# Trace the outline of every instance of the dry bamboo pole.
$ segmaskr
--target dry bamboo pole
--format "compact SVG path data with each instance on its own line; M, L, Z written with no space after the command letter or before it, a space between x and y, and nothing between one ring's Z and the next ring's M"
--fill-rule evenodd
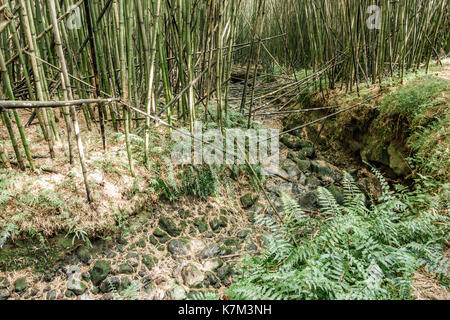
M147 114L154 113L156 112L155 98L154 80L154 76L156 64L156 50L157 42L159 34L159 26L161 6L161 0L156 0L156 3L153 7L153 26L151 42L150 57L150 61L148 86L147 104L146 109ZM146 165L149 165L149 160L150 126L150 119L147 117L145 120L146 125L145 132L145 144L144 149L145 161ZM146 31L142 31L143 33Z
M65 98L68 98L69 100L73 100L73 96L71 88L70 79L68 75L67 65L63 50L62 45L57 18L55 3L55 0L47 0L50 11L51 18L53 26L53 31L57 53L59 60L61 68L61 72L63 79L62 86L65 93ZM85 157L84 152L84 148L82 142L79 126L76 113L74 106L70 106L70 116L74 128L75 134L83 177L88 202L92 204L93 198L92 200L91 192L88 179L88 175Z
M127 64L126 53L126 41L125 37L126 33L125 18L125 13L126 9L125 0L114 0L113 5L118 8L119 28L118 32L119 36L120 58L120 67L122 96L122 100L128 102L129 96L129 89ZM128 109L124 107L123 109L125 130L127 153L129 163L129 167L131 175L135 177L134 166L132 156L131 147L130 136L130 130L129 113Z
M20 0L21 7L20 7L23 19L23 26L31 55L30 60L34 77L34 81L38 100L45 101L44 93L43 92L37 60L34 56L38 52L36 52L31 31L30 23L29 21L33 18L28 16L25 0ZM44 137L48 144L51 158L55 158L54 145L53 137L50 128L48 121L46 109L43 109L41 113L40 110L36 110L38 117L43 124L44 129L43 132Z
M259 28L257 32L258 42L258 44L256 52L255 67L253 73L253 80L251 94L251 100L249 108L248 125L248 129L252 128L251 127L252 111L254 103L255 94L255 90L257 74L257 67L259 62L262 42L261 41L262 32L264 24L265 14L265 0L260 0L259 8L258 11L257 24L257 26L259 22Z

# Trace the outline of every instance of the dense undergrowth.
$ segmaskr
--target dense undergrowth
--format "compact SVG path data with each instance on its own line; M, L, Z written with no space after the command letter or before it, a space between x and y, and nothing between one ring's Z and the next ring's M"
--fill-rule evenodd
M450 231L445 206L446 196L441 194L425 194L419 191L410 192L397 185L395 191L391 191L387 183L378 171L374 170L383 185L383 194L377 203L366 204L366 198L356 186L351 176L347 174L344 180L346 203L341 207L327 189L320 188L319 192L322 211L327 217L322 219L305 214L294 200L286 195L281 196L284 204L285 221L281 223L268 216L258 218L258 222L270 229L271 235L267 237L268 247L261 257L246 257L241 272L240 280L226 292L230 299L363 299L367 300L386 299L411 299L412 274L422 266L448 284L450 259L444 257L443 252ZM215 298L211 293L198 294L198 298Z

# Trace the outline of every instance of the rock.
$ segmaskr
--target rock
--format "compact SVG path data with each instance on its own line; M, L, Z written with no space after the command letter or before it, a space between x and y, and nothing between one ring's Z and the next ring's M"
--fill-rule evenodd
M341 189L334 185L330 185L327 189L329 190L334 197L339 205L344 205L345 199L344 195Z
M319 202L317 194L313 192L309 192L300 198L298 202L301 208L304 209L313 211L317 211L319 208Z
M303 140L298 137L292 135L286 134L288 135L284 135L281 139L281 142L286 146L291 149L296 150L300 150L307 147L312 147L312 144L309 142L305 140Z
M311 168L311 161L309 160L298 160L296 163L298 168L302 171L305 172L309 171Z
M78 298L82 301L88 301L92 300L89 294L90 293L85 292L87 293L85 293Z
M74 298L76 296L75 293L69 290L66 290L65 295L66 297L70 299L70 298Z
M213 272L208 272L210 271L206 272L206 275L207 279L211 285L216 285L219 281L219 280L215 275Z
M244 209L248 209L250 208L256 203L257 199L256 197L252 197L254 196L250 193L248 193L240 198L240 203L241 201L242 206Z
M159 221L159 227L173 237L178 237L181 235L182 231L182 230L179 229L173 220L167 217L161 217Z
M302 194L305 193L306 189L304 185L300 184L296 184L293 186L292 193L293 195L297 196Z
M24 292L28 287L28 285L27 281L25 277L22 277L18 279L14 282L14 288L15 292L19 293L19 294Z
M364 169L362 170L361 170L359 174L358 173L359 178L356 184L363 192L366 196L370 198L374 198L376 201L382 194L382 187L380 182L376 176L370 172L365 169Z
M188 251L189 251L189 247L186 241L180 240L173 240L169 242L168 246L168 250L172 255L177 256L183 256L187 255Z
M0 301L3 301L8 299L11 295L8 289L4 288L1 288L0 291Z
M92 294L96 295L100 293L100 288L98 287L94 287L91 291Z
M182 300L186 299L187 295L186 291L182 286L178 285L175 286L175 287L168 291L168 298L171 300Z
M188 246L191 254L196 254L206 248L206 244L202 241L198 239L193 239L189 241Z
M231 275L233 271L232 267L229 265L224 265L217 270L217 275L221 281L224 281L227 277Z
M133 268L130 264L126 263L124 263L119 265L119 273L122 274L133 274L135 270Z
M57 291L53 290L49 292L48 293L46 299L49 300L56 300L57 296L56 292Z
M86 273L82 273L81 276L82 280L86 282L90 281L90 277L89 273L85 272Z
M311 146L310 146L302 148L300 151L298 151L297 155L299 159L300 160L309 159L313 159L315 155L315 151L313 147Z
M89 264L89 263L92 258L92 254L90 250L85 246L81 246L77 248L75 253L79 260L85 264Z
M214 219L209 222L211 223L209 223L212 230L217 233L218 232L219 232L221 228L220 223L220 221L218 219Z
M222 264L220 260L218 259L212 259L214 260L209 260L205 261L203 265L203 269L206 271L212 272L218 269Z
M127 254L126 259L129 260L137 260L139 259L139 255L135 252L130 252L132 253Z
M204 281L205 277L203 273L194 265L192 264L188 264L190 265L185 266L182 271L181 274L185 285L189 287L195 287L199 285Z
M107 254L107 258L110 259L112 259L116 257L118 255L114 252L111 252Z
M30 292L30 297L34 297L39 293L39 289L35 288L32 288Z
M232 246L236 246L237 244L237 240L234 238L229 238L224 241L225 246L231 247Z
M5 289L9 287L10 285L10 283L6 277L2 277L1 279L0 277L0 289Z
M392 142L388 148L389 162L389 164L390 168L399 176L406 177L409 173L410 175L411 170L408 164L404 158L402 153L401 150L394 144Z
M301 172L300 171L295 162L289 159L287 159L283 161L281 167L287 174L289 178L290 179L294 179L299 176Z
M79 268L75 266L70 268L69 269L68 273L69 275L69 279L67 283L67 290L71 291L72 292L76 295L81 295L86 292L87 288L80 280L81 276L81 272Z
M383 138L379 137L372 136L368 134L363 137L363 148L360 153L362 159L368 162L375 162L389 166L389 160L388 145L386 145Z
M147 238L143 237L137 242L137 246L141 248L145 248L147 244L146 243L146 239Z
M310 189L308 190L314 190L318 188L321 184L321 183L317 178L313 176L309 176L306 180L305 182L307 187Z
M281 193L281 191L286 194L290 194L292 191L294 185L292 184L294 183L283 183L279 186L279 190Z
M144 293L149 297L153 297L155 294L157 289L155 285L153 283L149 283L145 285L143 289Z
M90 274L92 283L96 286L97 286L107 277L111 270L110 263L110 261L102 260L98 260L95 264L93 268L91 269Z
M246 250L249 251L257 251L258 248L257 247L254 243L250 243L246 246Z
M153 257L150 255L145 255L142 259L142 263L146 266L149 271L152 270L155 265L155 263Z
M241 230L243 231L239 231L237 234L237 237L241 239L243 239L247 238L248 235L250 231L248 230Z
M202 233L206 232L208 230L208 226L204 219L198 218L197 217L194 221L194 225L198 228L199 232Z
M337 182L341 181L343 176L338 168L324 161L318 160L317 161L313 161L311 164L312 168L312 171L317 174L318 177L322 180L328 181L334 183L332 182Z
M252 219L249 220L249 222L254 223L254 217L260 215L265 210L265 206L259 203L256 203L254 206L253 211L253 215Z
M81 275L81 270L78 266L74 265L75 266L69 266L67 269L66 273L69 280L73 279L74 278L80 279Z
M228 220L227 217L223 216L222 215L219 219L219 223L220 227L225 228L226 228L228 224Z
M109 277L104 281L103 281L100 287L100 291L103 293L109 293L113 291L113 289L115 290L119 290L120 284L120 279L115 277Z
M211 259L212 258L217 257L220 252L220 248L216 244L212 244L203 249L198 255L198 258L201 260Z

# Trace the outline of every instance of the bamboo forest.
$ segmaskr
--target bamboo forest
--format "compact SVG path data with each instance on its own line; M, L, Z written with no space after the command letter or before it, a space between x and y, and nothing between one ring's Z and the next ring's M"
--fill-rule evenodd
M368 300L450 300L450 2L444 0L0 0L0 308L4 300L158 300L185 301L179 314L189 314L188 301Z

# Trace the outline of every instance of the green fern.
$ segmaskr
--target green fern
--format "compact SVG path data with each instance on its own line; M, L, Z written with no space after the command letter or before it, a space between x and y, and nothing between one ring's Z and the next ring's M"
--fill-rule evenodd
M402 199L416 196L412 193L399 195L391 191L388 184L381 174L374 170L383 188L383 196L379 203L366 207L366 197L357 189L351 176L346 174L343 181L346 200L344 206L339 206L329 191L319 187L319 197L323 212L330 218L319 222L314 234L309 233L300 238L301 233L295 231L314 228L318 220L304 214L298 205L286 195L282 194L282 200L286 222L281 225L270 216L257 217L256 222L270 230L265 251L260 257L245 256L240 272L240 279L227 292L231 299L357 299L361 300L394 299L411 299L411 279L414 272L422 266L442 279L447 279L450 260L443 257L444 241L448 235L448 217L440 215L434 210L422 211L420 215L415 213Z

